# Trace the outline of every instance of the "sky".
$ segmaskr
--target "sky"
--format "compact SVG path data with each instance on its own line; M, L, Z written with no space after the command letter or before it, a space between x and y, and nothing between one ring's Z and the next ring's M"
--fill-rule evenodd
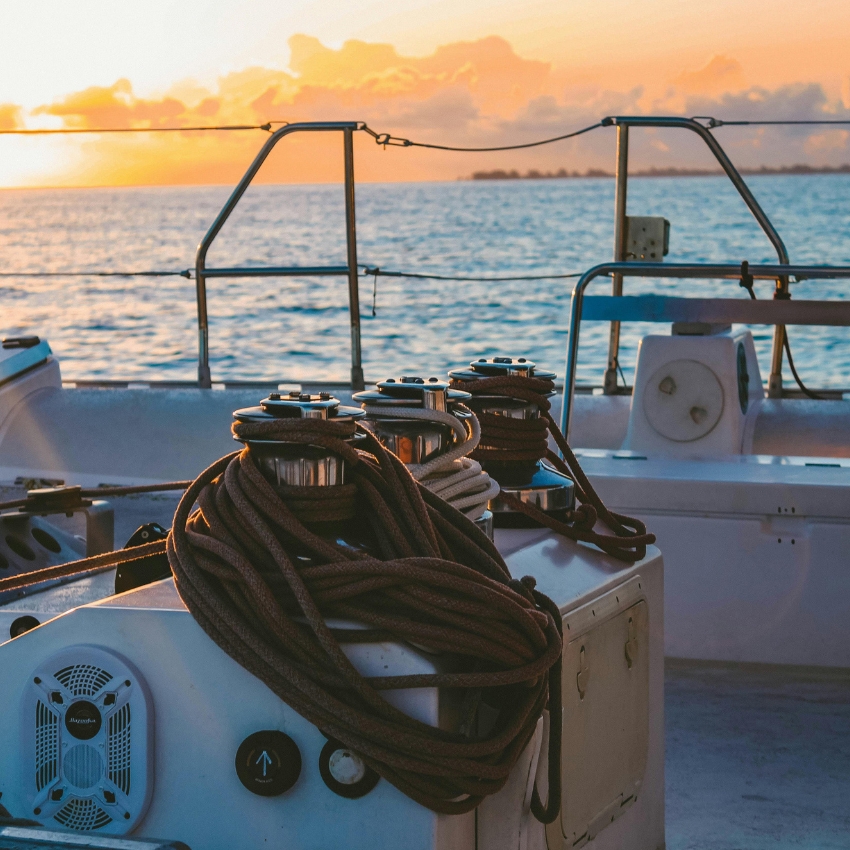
M845 0L640 0L529 0L523 3L494 0L285 0L109 0L31 0L27 3L0 0L0 128L177 126L311 120L362 120L378 131L426 142L471 145L513 144L571 131L609 114L713 115L723 119L850 117L850 4ZM262 130L237 133L52 137L0 136L0 187L228 183L236 181L266 138ZM363 133L355 141L358 180L452 180L492 168L584 170L613 167L613 130L529 151L479 155L379 147ZM837 165L850 161L850 128L722 129L717 134L738 165ZM263 182L318 182L340 179L342 163L338 136L291 137L282 143L258 175ZM695 140L669 130L635 133L632 154L633 167L708 167L712 164Z

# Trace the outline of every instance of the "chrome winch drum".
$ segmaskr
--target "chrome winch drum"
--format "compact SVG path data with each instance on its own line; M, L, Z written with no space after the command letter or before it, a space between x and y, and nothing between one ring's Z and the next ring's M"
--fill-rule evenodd
M345 483L345 461L327 448L287 442L281 439L233 438L250 446L258 466L273 486L333 486ZM310 394L294 391L287 394L271 393L256 406L235 411L233 415L236 422L257 423L280 419L321 419L342 422L360 419L366 415L360 408L342 406L339 400L328 393ZM364 436L355 434L349 441L355 445Z
M367 408L367 426L384 446L395 454L407 465L419 465L428 463L446 454L458 444L458 437L454 428L444 422L430 420L426 417L419 419L404 418L398 415L400 410L416 409L451 415L464 425L474 417L465 406L472 398L471 394L450 387L448 382L435 377L403 376L378 382L374 389L362 391L353 395L353 399ZM493 514L489 509L473 521L492 539Z
M567 512L573 509L575 504L575 485L571 478L558 472L542 460L534 461L522 460L498 461L489 459L481 461L483 468L499 483L501 490L560 520L565 520ZM535 362L523 357L480 358L470 363L469 367L450 371L448 376L455 381L467 382L497 377L537 378L554 381L555 373L539 369ZM479 416L487 414L527 420L541 418L538 405L523 399L497 394L475 394L465 403ZM490 503L496 527L517 527L533 523L528 518L497 499ZM486 436L482 441L482 447L486 449ZM542 394L551 397L554 391Z
M393 409L415 407L449 413L462 421L469 418L469 413L457 409L458 402L466 404L472 397L469 393L449 388L449 384L436 378L406 377L392 378L376 383L376 390L367 390L354 394L353 399L358 402L385 409L386 413L369 416L369 427L384 446L395 454L406 464L418 464L427 462L448 450L456 442L451 428L438 422L420 421L393 417Z

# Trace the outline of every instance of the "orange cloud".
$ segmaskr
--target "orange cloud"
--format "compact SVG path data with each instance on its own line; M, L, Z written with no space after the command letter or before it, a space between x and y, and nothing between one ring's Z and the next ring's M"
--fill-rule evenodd
M0 130L8 130L17 129L23 126L22 111L19 106L12 104L0 104Z
M158 100L136 99L129 80L120 79L111 87L91 87L67 97L51 105L39 107L33 113L37 115L45 114L62 118L66 126L78 129L92 127L115 128L146 128L187 124L200 117L210 117L218 112L218 102L211 98L201 102L195 110L190 110L179 99L168 97Z
M714 56L702 69L682 71L662 99L652 100L639 85L623 93L586 84L578 85L546 63L520 57L505 39L494 37L445 45L425 57L402 56L392 45L351 40L338 49L327 48L316 38L300 35L291 38L289 71L253 67L221 77L214 92L184 80L160 98L139 98L126 78L108 87L91 87L36 109L34 114L59 119L66 127L144 128L223 124L259 124L269 121L364 120L377 131L422 141L472 146L512 144L554 135L595 122L602 116L646 111L738 117L787 118L842 117L850 113L841 100L831 101L819 84L788 86L776 90L746 86L741 66L733 56ZM74 166L58 174L45 174L42 183L54 185L108 185L192 183L232 183L240 177L266 137L261 131L248 132L77 137L68 140ZM491 168L584 169L590 167L612 168L613 134L597 133L558 145L516 152L473 155L408 148L378 148L366 134L357 138L357 176L362 180L450 179ZM834 164L846 160L849 142L846 134L782 129L742 133L730 142L745 166L810 161ZM340 179L342 166L339 137L312 134L285 140L259 173L260 182L318 182ZM635 134L632 158L636 166L693 166L693 151L674 134ZM0 106L0 128L20 126L22 115L16 106Z
M741 64L735 59L726 56L716 55L702 68L695 71L684 71L673 81L677 88L689 93L716 96L729 92L741 90L745 87L743 70Z

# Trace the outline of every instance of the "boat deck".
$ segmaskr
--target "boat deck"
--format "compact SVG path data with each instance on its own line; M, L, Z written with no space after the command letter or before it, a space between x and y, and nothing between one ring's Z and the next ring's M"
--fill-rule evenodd
M666 670L666 833L668 850L782 850L801 847L820 850L850 848L850 671L833 668L810 668L686 661L668 658Z
M721 663L668 659L666 669L666 718L667 850L791 850L847 850L850 846L850 670ZM174 493L116 498L115 545L122 545L139 525L153 520L169 528L178 497ZM56 594L60 610L76 603L70 585L64 594ZM0 487L0 499L12 499L24 492L19 488ZM12 604L21 612L37 603L34 596ZM111 576L105 574L89 581L106 591ZM66 522L63 517L50 517L58 524Z

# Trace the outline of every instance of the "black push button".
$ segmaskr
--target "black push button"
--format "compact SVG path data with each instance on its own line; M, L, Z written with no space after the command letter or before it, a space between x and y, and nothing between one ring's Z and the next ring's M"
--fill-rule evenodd
M256 732L246 738L239 747L236 756L236 772L243 785L251 792L263 796L278 796L293 787L300 775L302 763L300 752L294 741L287 735L279 731L272 730Z
M92 702L81 700L70 704L65 716L65 723L66 727L73 737L82 740L89 740L97 735L101 728L102 718L99 710Z
M329 789L340 796L350 799L357 799L366 795L375 787L379 780L379 774L365 764L359 755L338 741L330 739L321 752L319 760L320 775Z

